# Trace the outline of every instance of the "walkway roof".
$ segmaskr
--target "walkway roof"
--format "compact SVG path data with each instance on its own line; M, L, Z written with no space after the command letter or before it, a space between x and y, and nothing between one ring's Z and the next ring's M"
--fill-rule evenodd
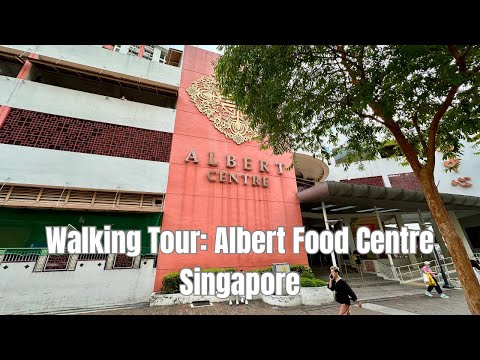
M315 186L300 192L297 195L300 202L302 211L313 212L322 212L322 201L326 205L328 213L336 214L369 213L374 211L373 207L376 206L379 213L385 213L399 211L415 211L418 209L422 211L428 211L428 207L426 203L424 193L420 191L408 190L397 188L372 186L338 182L328 181L320 183ZM449 194L441 193L440 195L448 211L449 210L472 210L480 212L480 197Z

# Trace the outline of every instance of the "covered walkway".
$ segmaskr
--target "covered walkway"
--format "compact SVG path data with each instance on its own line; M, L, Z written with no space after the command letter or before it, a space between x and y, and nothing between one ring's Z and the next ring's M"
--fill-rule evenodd
M309 255L309 262L311 266L328 266L333 263L339 266L349 267L352 272L359 267L355 265L355 236L357 228L365 225L373 230L399 229L404 226L408 226L411 230L430 230L434 232L436 240L436 253L430 254L373 254L359 255L363 261L361 270L379 273L385 278L395 279L395 267L421 263L425 260L442 260L450 257L448 250L429 211L423 192L398 188L382 187L328 181L319 183L314 186L299 192L298 197L301 206L303 223L307 230L312 229L319 231L326 229L333 230L339 229L343 226L349 226L349 244L350 254L333 256L321 254ZM480 239L469 238L466 228L477 228L480 224L480 197L446 194L441 194L442 199L457 231L460 235L470 258L480 257Z

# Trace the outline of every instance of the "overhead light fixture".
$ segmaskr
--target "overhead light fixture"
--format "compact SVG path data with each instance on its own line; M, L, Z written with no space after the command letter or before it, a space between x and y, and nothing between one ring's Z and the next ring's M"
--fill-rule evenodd
M355 212L359 213L370 212L375 210L375 208L372 208L370 209L359 210ZM377 210L382 209L384 208L377 208Z
M386 209L384 210L378 211L379 213L390 212L394 211L398 211L401 209Z
M334 212L336 211L340 211L348 209L358 207L356 206L346 206L344 207L332 209L330 211Z
M330 208L335 206L337 205L331 204L327 205L325 205L326 210L328 208ZM322 210L322 209L321 205L320 207L316 207L309 210Z

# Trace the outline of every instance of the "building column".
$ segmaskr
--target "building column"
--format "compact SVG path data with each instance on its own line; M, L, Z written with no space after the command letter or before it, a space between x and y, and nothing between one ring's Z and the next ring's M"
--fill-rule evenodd
M8 106L0 106L0 128L2 127L11 110L12 109Z
M351 261L352 259L352 255L354 250L356 250L356 246L355 242L351 228L350 223L351 225L351 221L350 217L346 217L342 219L345 227L346 226L348 229L348 236L349 252L349 256Z
M331 230L330 227L326 211L325 204L323 201L322 204L323 216L326 230ZM335 253L333 250L331 254L332 262L333 266L338 266L336 259Z
M454 211L448 211L448 213L454 225L455 229L461 238L464 245L469 258L473 259L473 252L469 242L464 232L462 227L459 222L457 217Z
M398 231L400 231L403 226L404 228L405 224L403 221L402 215L400 214L396 214L395 217L396 222ZM408 257L410 261L410 264L414 264L418 262L417 259L416 253L414 254L410 253L409 252Z
M380 217L378 213L377 208L378 207L374 206L374 209L378 225L380 230L385 234L385 233ZM387 253L387 256L391 267L394 267L394 263L391 254Z
M140 59L143 58L144 53L145 45L140 45L139 53L138 56Z
M382 179L384 183L384 186L387 187L392 187L391 184L390 179L389 181L388 175L382 174Z

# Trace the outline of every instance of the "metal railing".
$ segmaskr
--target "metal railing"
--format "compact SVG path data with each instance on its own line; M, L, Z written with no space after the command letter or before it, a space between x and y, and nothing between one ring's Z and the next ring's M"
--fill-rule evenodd
M0 248L0 264L5 263L17 263L34 262L36 266L32 267L34 272L70 271L75 271L77 262L80 261L106 261L106 264L111 255L111 266L106 266L106 269L139 269L142 262L146 266L146 260L150 259L154 259L153 267L155 268L157 264L157 254L142 253L142 254L133 258L123 254L49 254L47 248Z
M394 268L397 276L401 283L405 283L422 280L423 282L423 273L420 269L424 266L424 262L400 266ZM452 280L456 281L456 270L452 261L452 257L447 257L439 260L443 268L448 281ZM435 272L439 274L438 278L439 282L443 280L439 264L436 260L429 260L431 264L430 268Z
M106 260L108 256L108 254L79 254L78 259L78 261L93 261L102 260Z
M380 261L376 260L374 260L375 272L381 274L385 279L392 280L398 280L398 277L394 266L390 265L391 264L387 265Z
M9 249L0 249L0 263L6 262L10 263L25 262L36 262L39 256L47 254L47 249L39 248L11 248Z

